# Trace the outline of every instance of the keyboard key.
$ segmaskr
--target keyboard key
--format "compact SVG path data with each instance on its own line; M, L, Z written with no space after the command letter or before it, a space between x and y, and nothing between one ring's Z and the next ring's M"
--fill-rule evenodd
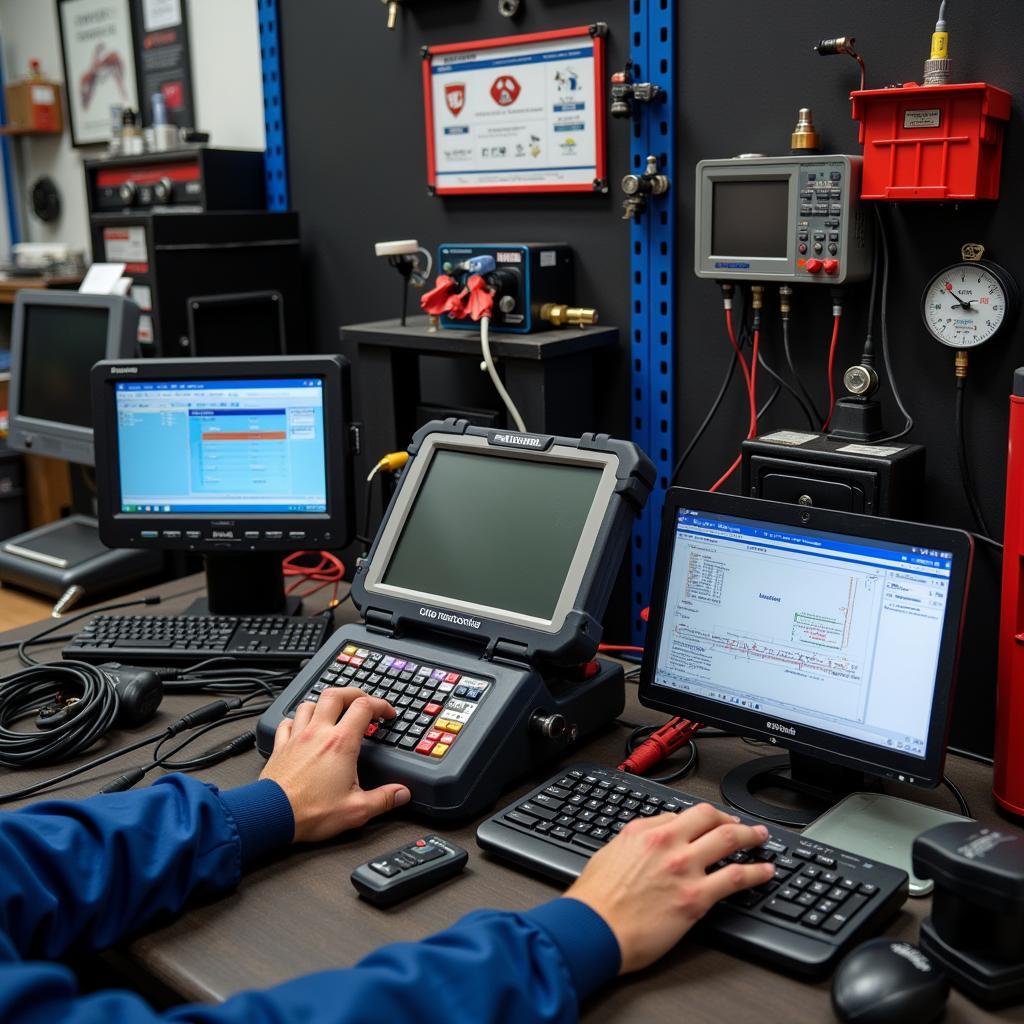
M418 743L415 749L416 753L426 755L430 754L435 745L435 741L424 739Z
M856 880L849 878L842 878L839 884L842 888L849 890L851 892L855 892L858 888L858 884Z
M578 832L571 837L573 843L594 851L601 849L605 845L605 841L599 839L595 839L592 835L581 834Z
M835 886L828 892L827 897L828 899L840 902L844 901L850 894L848 890L840 886Z
M534 803L528 802L517 807L519 811L544 820L553 821L559 816L557 811Z
M821 901L816 905L815 909L826 916L834 912L839 905L836 901L826 899Z
M809 907L814 906L818 899L815 895L805 891L800 893L800 894L795 901L802 906Z
M780 888L776 894L777 898L789 901L795 900L800 894L798 890L787 887Z
M823 896L828 893L830 886L822 881L816 881L811 883L809 887L808 886L809 891L817 895Z
M797 903L784 901L776 897L772 897L762 906L763 912L792 921L799 920L806 912L805 908Z
M573 834L569 829L562 827L553 827L549 834L553 837L564 841L572 839Z
M541 820L531 815L525 814L519 811L511 811L504 815L505 820L515 823L527 828L532 828Z
M840 880L840 876L834 872L824 871L820 877L821 881L831 886L837 885Z
M870 897L876 894L878 890L877 885L870 883L861 883L858 888L858 892L863 895Z
M403 749L410 750L414 749L418 742L418 738L413 736L406 735L401 738L399 742L399 747Z
M825 918L823 914L813 909L804 915L800 922L803 925L812 928L817 928L824 922Z

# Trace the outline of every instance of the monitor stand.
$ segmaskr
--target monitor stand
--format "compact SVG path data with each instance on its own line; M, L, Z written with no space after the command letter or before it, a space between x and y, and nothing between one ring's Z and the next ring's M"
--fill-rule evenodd
M285 596L282 564L283 552L272 551L205 555L204 560L207 584L207 597L195 600L186 611L185 615L224 615L295 616L301 613L301 598Z
M790 827L804 828L849 794L878 788L877 780L856 770L840 766L812 756L792 752L784 756L756 758L740 765L728 772L721 781L721 792L726 802L745 813ZM784 803L776 803L761 799L757 794L766 789L781 791Z

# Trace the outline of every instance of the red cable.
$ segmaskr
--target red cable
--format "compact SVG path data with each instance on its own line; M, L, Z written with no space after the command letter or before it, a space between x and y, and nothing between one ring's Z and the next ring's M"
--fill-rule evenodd
M750 409L751 423L756 422L756 402L753 381L750 369L737 341L734 328L731 309L725 309L725 318L729 339L741 367L748 395L748 400ZM754 372L756 377L756 359L755 361ZM755 340L758 335L755 331Z
M598 650L602 652L632 652L643 653L644 649L642 646L602 644L598 644Z
M753 336L752 359L752 369L749 370L736 342L732 326L731 311L726 311L726 320L731 342L740 360L747 384L750 407L750 419L747 436L747 440L756 437L758 424L756 401L756 387L760 334L760 330L755 330ZM712 492L717 492L728 480L740 465L742 461L742 454L739 454L725 473L708 489Z
M834 315L834 322L828 360L828 372L829 408L828 415L823 424L823 431L827 431L833 414L835 404L834 363L837 350L837 346L841 315Z
M301 593L303 597L307 597L334 583L336 596L338 583L344 579L345 565L337 556L325 551L314 552L308 551L299 551L288 555L282 562L284 577L297 577L286 587L285 594L291 594L307 581L319 584ZM312 556L319 556L319 561L314 565L302 565L301 558Z

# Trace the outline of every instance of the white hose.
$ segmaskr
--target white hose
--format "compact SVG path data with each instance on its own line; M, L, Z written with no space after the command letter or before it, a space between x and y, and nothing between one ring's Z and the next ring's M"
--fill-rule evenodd
M499 376L491 353L489 341L489 332L490 318L485 316L480 320L480 328L481 346L483 357L483 367L490 377L500 397L519 432L528 432L521 416Z

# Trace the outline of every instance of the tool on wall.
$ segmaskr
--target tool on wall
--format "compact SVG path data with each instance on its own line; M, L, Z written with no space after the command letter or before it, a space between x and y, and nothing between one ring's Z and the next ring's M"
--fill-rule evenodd
M651 82L636 82L633 77L634 65L630 60L623 70L615 73L611 77L611 94L610 115L616 118L632 118L639 115L641 106L657 101L665 100L665 91L659 86Z
M380 0L387 7L387 28L392 31L396 28L399 9L400 5L399 0Z
M670 179L659 170L657 157L649 155L644 173L640 175L633 173L624 176L621 182L621 188L626 197L623 203L623 220L631 220L646 210L649 197L665 195L670 189Z
M504 17L509 18L513 18L519 13L522 5L520 0L498 0L498 9L500 14Z
M399 241L379 242L375 244L375 254L380 257L386 257L390 265L398 270L403 282L401 325L406 327L408 291L410 284L418 289L425 286L433 267L433 260L429 251L419 245L418 241L412 239Z
M833 38L820 40L813 48L821 57L843 54L850 56L858 63L860 70L860 89L863 90L865 86L866 67L863 58L854 50L855 37L842 36Z

